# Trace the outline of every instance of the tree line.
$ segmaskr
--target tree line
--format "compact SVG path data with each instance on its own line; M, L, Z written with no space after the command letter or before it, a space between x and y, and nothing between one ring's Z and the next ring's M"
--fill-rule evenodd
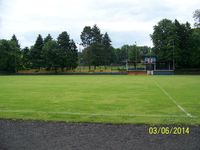
M69 34L65 31L66 32L62 32L55 41L49 33L48 36L43 39L41 35L39 34L36 40L34 45L29 48L27 47L21 49L18 41L15 35L10 39L12 40L0 40L0 71L15 72L19 70L28 69L36 69L40 70L41 68L45 68L48 70L54 70L56 71L56 73L59 68L63 71L65 70L64 69L68 70L76 68L78 64L78 52L77 47L74 41L70 38Z
M39 69L44 68L48 70L55 70L56 73L59 68L62 71L75 69L79 65L92 66L96 67L97 66L124 65L128 61L133 62L134 65L144 59L144 56L156 56L158 62L170 62L174 61L177 68L199 68L200 64L200 10L194 11L195 27L192 29L190 23L181 23L177 20L164 19L158 22L159 23L153 27L154 31L150 36L154 46L151 48L147 46L137 46L136 44L128 45L124 45L120 48L114 48L110 37L107 32L103 33L97 25L84 27L80 35L81 43L84 49L78 52L77 47L73 39L70 38L69 34L65 31L60 34L55 41L50 34L44 38L39 34L33 46L29 47L21 48L19 42L14 34L10 40L0 39L0 71L14 72L25 69Z
M85 48L80 52L78 52L77 47L74 41L70 37L66 31L61 33L55 41L49 33L44 39L40 34L39 34L33 46L30 47L20 48L20 44L15 35L14 34L10 40L0 40L0 71L15 72L19 70L36 69L39 71L41 68L45 68L47 70L55 70L56 73L59 69L62 71L67 70L71 70L75 69L78 65L89 66L101 66L120 65L124 65L127 59L128 61L135 60L135 56L136 50L138 55L137 58L139 61L141 55L144 55L147 51L148 47L139 47L135 45L125 45L120 48L115 49L111 44L111 40L108 33L102 34L100 29L96 24L92 27L86 25L80 35L81 41L81 45Z
M82 65L88 65L90 69L90 66L103 66L110 65L112 62L112 52L114 48L112 47L111 40L107 32L104 34L102 34L98 26L96 25L95 25L92 27L88 26L84 27L84 28L80 36L82 43L82 47L83 45L84 49L80 55Z
M82 44L84 48L82 52L79 52L79 63L80 65L91 66L95 66L93 67L100 66L121 65L125 65L126 61L138 61L140 60L146 55L150 52L150 47L144 46L137 46L136 44L130 45L124 45L120 48L115 48L113 47L111 42L112 42L107 32L104 34L102 34L100 28L99 29L97 25L95 25L92 27L88 26L84 27L83 32L82 30L81 36Z
M92 27L86 26L81 34L81 38L84 49L83 51L79 53L79 64L84 65L95 66L114 65L112 64L121 65L125 65L126 61L132 62L135 66L140 62L147 56L154 56L157 58L157 62L162 64L163 63L174 63L176 68L200 68L200 10L196 10L193 15L195 21L194 28L192 28L189 22L181 23L176 19L174 21L167 19L163 19L157 23L154 27L153 32L150 36L153 43L153 47L151 48L147 46L137 46L136 44L128 45L124 45L120 48L112 48L111 40L107 33L101 34L100 29L96 25Z
M151 36L154 46L152 49L153 54L157 57L158 61L163 62L170 62L175 61L175 63L176 67L181 68L200 68L200 10L196 10L193 16L195 20L194 28L191 28L191 26L189 22L184 23L180 23L176 18L174 21L168 19L164 19L159 22L158 23L158 24L154 26L154 31L152 35Z
M154 46L152 50L153 52L160 62L170 62L175 61L175 63L176 67L181 68L196 68L200 67L200 28L196 28L192 29L189 23L187 21L185 24L181 24L178 20L172 21L168 19L163 19L157 24L159 25L154 26L154 31L152 35L151 36Z

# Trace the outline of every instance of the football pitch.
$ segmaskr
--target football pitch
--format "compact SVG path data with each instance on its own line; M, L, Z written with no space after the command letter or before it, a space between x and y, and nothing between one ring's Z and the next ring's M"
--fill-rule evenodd
M47 121L51 120L55 121L78 122L116 123L153 124L200 124L200 76L180 76L176 75L172 76L139 76L117 75L65 75L57 76L52 75L48 76L0 76L0 118L5 119L46 120Z

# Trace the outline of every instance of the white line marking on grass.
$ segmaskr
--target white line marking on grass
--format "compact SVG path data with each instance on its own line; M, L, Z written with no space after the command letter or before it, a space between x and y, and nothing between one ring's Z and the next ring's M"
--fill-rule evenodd
M189 113L181 106L177 103L175 99L171 96L170 95L164 88L162 88L158 82L154 80L155 83L158 88L171 100L175 105L189 117L194 117Z
M181 115L166 115L162 114L164 115L150 114L107 114L103 113L99 114L93 113L86 113L70 112L52 112L46 111L48 112L42 111L26 110L0 110L0 112L15 113L39 113L50 114L71 115L88 116L99 116L114 117L114 116L117 117L158 117L163 118L167 117L172 118L170 117L180 118L184 118L189 116Z

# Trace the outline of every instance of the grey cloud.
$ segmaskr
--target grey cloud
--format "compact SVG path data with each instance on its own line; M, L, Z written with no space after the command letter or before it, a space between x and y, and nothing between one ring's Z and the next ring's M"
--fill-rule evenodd
M120 47L124 45L124 44L128 44L130 45L135 44L136 41L136 44L142 46L140 45L144 45L151 46L151 41L148 33L138 32L134 32L134 31L132 32L109 32L111 37L112 42L115 47Z
M163 16L170 15L172 11L173 13L173 8L170 7L166 5L166 4L159 0L153 0L149 1L145 0L141 0L140 2L136 1L108 1L104 3L101 2L103 1L97 0L97 3L96 1L90 4L90 10L97 12L93 14L97 14L96 18L102 19L103 18L109 20L113 20L114 18L118 18L118 16L139 20L148 21L150 20L159 18ZM103 16L98 16L99 13L100 14Z
M183 23L187 20L191 22L192 18L192 12L200 5L200 1L194 0L189 2L186 0L114 0L85 0L84 2L80 0L74 0L72 4L70 1L60 0L55 1L51 0L49 2L50 9L41 6L39 10L42 10L41 14L37 13L29 3L34 4L33 0L28 1L22 0L14 0L10 1L6 0L0 0L0 38L10 38L15 32L23 46L29 46L34 43L38 33L42 34L44 36L50 33L55 39L61 31L67 31L76 42L80 42L80 34L84 26L97 24L105 34L106 30L109 33L115 47L119 47L125 44L133 44L136 40L139 45L151 45L150 35L153 29L153 25L156 25L158 21L164 18L175 19L175 18L180 19ZM18 7L27 8L31 9L25 9L28 13L24 11L24 9L15 8L15 4L19 2L25 2L25 6L17 5ZM43 0L41 4L46 4ZM55 2L56 7L53 6ZM18 16L15 16L16 12ZM56 4L60 3L60 5Z

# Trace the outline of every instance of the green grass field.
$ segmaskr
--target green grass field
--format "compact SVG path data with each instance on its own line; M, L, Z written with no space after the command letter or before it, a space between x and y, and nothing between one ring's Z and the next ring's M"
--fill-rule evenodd
M108 76L99 75L83 76L75 75L73 76L0 76L0 118L22 119L45 120L51 120L73 122L86 122L121 123L134 123L157 124L200 124L200 76L139 76L117 75L106 75Z

